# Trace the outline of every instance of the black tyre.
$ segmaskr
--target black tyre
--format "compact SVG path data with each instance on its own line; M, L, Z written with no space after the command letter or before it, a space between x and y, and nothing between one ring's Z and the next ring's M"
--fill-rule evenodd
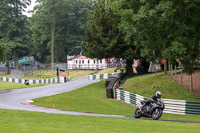
M158 120L162 115L162 109L158 108L157 108L153 111L152 116L152 117L154 120Z
M140 118L142 115L142 111L141 113L140 109L137 108L134 113L134 118Z

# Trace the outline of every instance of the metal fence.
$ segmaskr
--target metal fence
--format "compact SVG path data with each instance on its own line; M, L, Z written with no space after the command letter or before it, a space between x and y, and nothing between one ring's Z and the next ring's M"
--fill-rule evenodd
M21 79L22 77L23 72L22 71L14 70L11 69L11 77L14 78Z
M68 70L68 68L67 63L52 63L51 65L51 69L56 70L58 66L59 69Z
M166 99L161 99L164 101L165 105L164 113L179 114L185 115L186 114L200 115L200 102L187 101L183 100ZM126 91L124 91L120 89L116 89L116 92L117 100L119 100L132 105L136 106L136 103L141 101L142 100L149 99L140 95Z
M6 73L7 71L6 67L0 67L0 73Z

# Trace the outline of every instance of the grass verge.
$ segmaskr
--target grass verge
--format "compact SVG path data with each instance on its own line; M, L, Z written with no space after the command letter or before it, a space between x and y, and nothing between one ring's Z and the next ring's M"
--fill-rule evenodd
M153 121L146 120L124 119L110 118L96 117L78 116L74 116L58 114L50 114L34 112L22 111L18 111L0 110L0 132L3 133L56 133L54 132L63 133L124 133L141 132L141 133L145 132L158 133L158 132L167 133L171 132L178 133L195 133L199 132L200 128L199 124L189 123L179 123L173 122Z
M101 80L100 82L75 90L65 93L52 96L35 99L33 104L39 106L47 107L52 109L55 104L55 108L65 110L81 112L86 112L104 114L121 115L125 116L132 117L135 109L134 107L128 104L118 101L114 99L107 99L106 96L106 91L104 87L105 80ZM166 114L162 114L164 115L160 118L163 119L183 120L196 121L200 121L200 116L194 115L180 115Z
M0 90L5 90L14 89L27 88L41 86L42 86L46 84L32 84L28 86L25 85L21 83L16 83L8 82L0 81Z
M52 96L35 99L33 104L35 105L52 108L55 104L55 108L65 110L83 112L87 112L105 114L111 114L128 116L132 116L134 108L134 107L131 106L118 101L113 99L107 99L106 96L106 91L104 87L105 80L103 80L99 82L79 89L64 93Z
M38 71L33 71L33 72L26 75L26 74L21 78L24 79L32 79L36 80L43 79L53 78L57 78L56 73L56 71L54 70L40 70ZM70 79L72 79L80 76L87 75L94 72L95 71L89 70L71 70L69 71ZM0 77L6 77L11 78L11 75L9 74L0 74ZM60 74L61 76L61 71Z
M94 74L101 74L114 73L117 68L106 68L106 69L99 71L96 73ZM120 70L117 70L117 72L120 72Z
M78 77L85 75L87 75L92 73L95 71L89 70L70 70L69 72L70 80L75 78Z

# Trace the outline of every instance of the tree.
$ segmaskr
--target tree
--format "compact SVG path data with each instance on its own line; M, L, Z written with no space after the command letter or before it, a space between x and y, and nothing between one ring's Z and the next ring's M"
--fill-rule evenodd
M7 57L13 53L14 52L15 65L15 69L18 69L18 56L20 56L24 54L23 52L25 51L28 52L28 50L24 50L24 49L28 49L29 46L28 45L30 37L29 36L29 31L27 27L27 17L23 15L22 14L22 13L26 7L26 6L30 4L30 0L22 0L24 1L18 0L12 0L14 1L7 0L3 0L5 1L1 1L0 6L0 30L1 28L0 35L0 42L6 44L11 44L6 46L10 46L8 47L3 47L9 49L4 51L9 51L12 53L7 53L5 54ZM7 60L9 59L8 57ZM10 50L11 48L11 52Z
M76 54L80 53L81 49L80 46L82 41L81 36L85 35L84 34L87 12L89 12L92 8L92 2L89 0L61 0L57 1L55 0L53 4L52 1L46 0L37 0L40 4L36 6L35 10L35 14L32 17L30 21L32 25L31 30L33 33L33 38L34 44L33 53L36 57L38 59L43 62L48 62L50 59L52 55L50 57L51 50L54 49L54 61L59 62L67 61L66 60L67 54ZM54 40L52 42L53 37L51 37L54 36ZM54 41L54 44L55 45L50 45L53 43ZM53 31L54 31L54 35L53 35Z
M177 0L167 0L169 1L161 0L143 1L131 0L133 1L125 0L121 0L116 2L122 19L121 29L126 32L126 40L131 40L134 35L136 39L134 44L140 45L140 51L142 56L147 58L150 61L160 60L163 58L167 58L171 62L176 59L180 60L188 74L191 74L195 67L199 62L199 29L199 9L200 3L198 0L190 1L185 0L181 1Z
M4 60L3 58L4 56L4 50L2 46L0 44L0 62Z
M84 54L89 57L102 59L103 58L114 58L112 57L126 59L127 64L126 69L126 74L129 75L133 75L133 69L132 67L133 59L137 57L137 51L134 45L130 44L132 43L125 40L124 39L124 33L123 33L119 30L118 26L120 23L120 16L114 13L111 8L108 7L110 6L105 6L105 4L99 1L94 4L94 13L92 13L89 17L88 24L86 28L86 33L85 38L86 44L83 46Z

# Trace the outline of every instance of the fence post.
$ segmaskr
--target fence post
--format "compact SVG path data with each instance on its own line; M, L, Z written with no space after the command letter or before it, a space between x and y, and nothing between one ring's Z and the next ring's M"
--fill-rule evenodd
M173 70L173 65L171 63L171 75L174 73L172 72Z
M176 64L175 67L175 71L174 80L176 80Z
M184 70L181 70L181 87L182 85L182 71Z
M193 88L193 87L192 74L191 76L190 74L190 92L192 92Z

